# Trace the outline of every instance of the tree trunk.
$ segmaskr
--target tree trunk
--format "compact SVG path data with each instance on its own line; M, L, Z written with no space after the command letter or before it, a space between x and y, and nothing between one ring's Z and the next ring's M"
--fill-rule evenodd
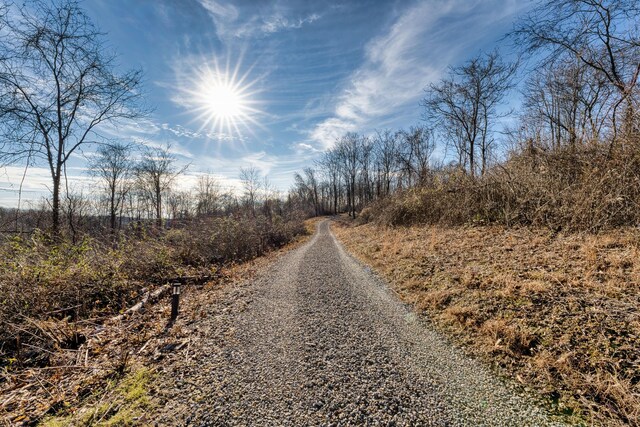
M469 152L469 161L471 178L475 178L475 141L470 141Z
M55 240L60 237L60 168L56 168L58 169L52 176L53 180L52 209L52 234Z
M115 233L117 224L117 215L115 211L113 210L112 209L110 216L110 226L112 234Z
M637 130L634 125L634 119L635 113L632 99L629 95L626 100L625 116L624 121L624 130L625 138L628 144L636 143L637 136Z
M162 209L161 190L158 188L156 188L156 222L158 227L161 228L162 226Z
M356 213L355 215L356 210L355 203L355 177L352 177L351 186L351 215L354 220L356 217Z
M112 187L110 203L110 223L111 233L114 234L116 229L116 220L117 215L115 203L115 183Z

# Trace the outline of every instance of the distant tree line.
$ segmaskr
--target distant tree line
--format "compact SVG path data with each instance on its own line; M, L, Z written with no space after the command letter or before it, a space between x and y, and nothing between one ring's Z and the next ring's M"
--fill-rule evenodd
M316 168L305 168L302 173L296 173L294 187L291 191L292 196L312 207L311 213L316 215L331 213L348 212L354 218L357 212L373 200L387 196L399 189L407 188L426 182L431 170L430 160L435 146L433 132L423 127L414 127L406 131L385 131L372 136L366 136L355 133L348 133L337 140L335 146L324 153Z
M60 230L75 240L84 233L98 235L107 231L114 236L123 230L154 225L158 227L178 227L190 220L232 216L271 221L277 218L304 218L306 214L300 202L294 197L284 198L255 167L242 168L239 175L241 189L224 187L214 175L206 173L199 174L192 188L177 188L177 184L187 167L179 167L170 147L140 147L119 143L100 145L89 161L89 168L94 178L95 186L89 190L66 188L61 203L61 217ZM13 209L0 209L0 231L14 231L30 232L37 228L49 229L51 225L50 208L48 203L42 203L39 208L32 207L18 212Z

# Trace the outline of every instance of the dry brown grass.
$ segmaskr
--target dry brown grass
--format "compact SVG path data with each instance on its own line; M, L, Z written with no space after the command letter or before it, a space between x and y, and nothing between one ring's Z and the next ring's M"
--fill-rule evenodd
M208 277L216 274L221 267L250 260L288 243L298 235L306 232L302 221L285 221L279 218L270 222L260 218L213 218L192 222L183 227L160 232L150 229L124 236L116 243L86 236L76 244L65 241L53 245L43 233L36 233L27 237L0 237L0 368L17 365L46 366L51 352L58 347L75 348L79 343L69 325L78 321L106 317L116 314L139 299L144 290L178 277ZM56 322L61 325L54 332L41 324ZM29 350L22 350L22 345L28 345Z
M381 198L365 207L360 214L360 222L372 222L388 226L409 226L419 224L431 224L455 226L472 224L477 225L499 224L509 226L530 226L577 232L595 232L627 226L636 226L640 221L640 151L634 142L612 153L606 143L594 143L594 145L543 150L534 148L510 154L507 160L490 168L481 176L473 177L458 168L448 167L431 170L428 177L419 186L400 189L387 197Z
M547 230L517 229L494 226L472 227L419 226L406 228L381 228L371 224L355 226L343 222L334 227L337 236L350 250L385 276L402 298L424 311L445 331L457 339L474 354L498 365L502 372L546 397L557 411L566 413L571 420L606 425L640 426L640 230L623 229L597 235L579 234L556 234Z
M131 376L141 372L153 373L162 367L165 346L180 347L189 345L199 324L193 321L206 315L208 307L224 294L228 285L251 278L258 272L263 270L280 255L304 243L310 235L306 234L291 238L289 243L255 258L241 262L230 262L221 267L209 281L201 285L189 284L183 288L180 303L180 314L175 325L169 328L170 298L164 298L154 304L147 304L143 310L121 318L111 315L80 320L33 317L29 319L31 329L39 331L43 335L38 341L49 339L46 366L15 366L15 359L0 368L0 425L36 425L45 416L62 417L49 419L49 425L103 425L91 418L85 419L87 413L100 413L100 403L113 400L113 390L120 390ZM147 408L135 402L136 408L126 407L107 412L106 425L146 425L152 421L125 422L119 419L125 415L132 417L126 411L134 408L142 416ZM87 340L75 348L65 348L56 341L74 332ZM168 257L176 264L166 264L176 269L185 267L178 264L180 247ZM313 220L304 222L304 229L315 229ZM25 330L28 326L16 325ZM164 274L175 271L162 270ZM0 345L0 357L3 349Z

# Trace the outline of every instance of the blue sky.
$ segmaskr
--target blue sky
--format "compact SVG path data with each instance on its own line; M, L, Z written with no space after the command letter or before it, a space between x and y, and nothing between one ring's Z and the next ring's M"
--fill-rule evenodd
M527 2L512 0L333 1L127 0L84 0L83 6L95 23L106 35L108 45L118 53L118 66L124 68L143 68L147 101L155 109L149 117L105 131L113 138L159 146L169 144L180 162L191 165L179 186L185 188L194 183L198 175L207 172L217 175L225 188L237 186L240 167L257 167L278 190L286 191L292 183L293 173L310 164L332 145L336 137L347 131L370 133L377 129L408 127L419 123L421 114L419 104L424 88L441 77L448 66L461 63L477 52L493 50ZM244 92L243 105L250 108L231 128L214 126L197 109L217 64L218 74ZM23 171L18 165L0 172L0 206L15 205L17 188ZM34 199L47 194L48 175L45 168L32 168L26 176L24 198ZM90 187L83 160L78 157L68 171L77 188Z

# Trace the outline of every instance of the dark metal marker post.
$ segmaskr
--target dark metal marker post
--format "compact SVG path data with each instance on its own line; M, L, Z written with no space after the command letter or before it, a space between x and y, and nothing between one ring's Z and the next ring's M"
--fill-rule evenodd
M172 300L171 315L171 319L172 321L176 320L177 316L178 316L179 300L181 283L177 282L176 282L172 284Z

